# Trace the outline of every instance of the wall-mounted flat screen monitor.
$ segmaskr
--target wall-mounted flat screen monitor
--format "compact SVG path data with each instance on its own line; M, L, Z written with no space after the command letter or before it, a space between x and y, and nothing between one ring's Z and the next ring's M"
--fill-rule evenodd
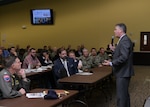
M49 25L53 24L53 10L51 9L31 9L30 14L31 12L31 23L34 25Z

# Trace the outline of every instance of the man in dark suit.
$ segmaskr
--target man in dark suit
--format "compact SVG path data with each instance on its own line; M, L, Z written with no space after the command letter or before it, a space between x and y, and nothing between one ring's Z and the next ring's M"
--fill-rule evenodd
M111 62L107 60L102 64L105 65L109 65L113 67L113 72L116 78L117 97L117 107L130 107L130 98L128 90L130 80L131 76L132 76L134 75L133 64L132 58L133 54L133 44L126 34L126 25L122 23L118 23L120 24L116 24L114 32L116 37L119 38L116 48L115 48L113 44L110 44L110 48L113 52L113 57L112 62Z
M56 81L61 78L67 77L68 75L68 77L78 72L74 62L73 58L71 58L67 57L67 53L65 49L62 48L58 50L59 58L58 59L54 61L54 73L56 80Z

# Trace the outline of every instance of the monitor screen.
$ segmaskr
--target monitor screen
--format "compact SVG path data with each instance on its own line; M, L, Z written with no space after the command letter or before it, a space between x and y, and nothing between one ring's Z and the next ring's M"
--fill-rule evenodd
M48 25L53 24L53 13L52 9L32 9L31 12L31 23L34 25Z

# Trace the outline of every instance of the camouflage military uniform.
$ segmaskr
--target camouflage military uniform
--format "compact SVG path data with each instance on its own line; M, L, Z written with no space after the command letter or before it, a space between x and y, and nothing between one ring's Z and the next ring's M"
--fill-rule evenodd
M97 65L96 60L97 56L91 56L92 62L92 67L97 67Z
M23 81L21 78L14 74L13 76L9 71L8 71L5 69L3 69L0 73L0 91L2 95L2 98L12 98L17 97L23 95L18 91L22 88L25 89L26 93L27 92L29 91L30 81L28 78L27 81Z
M103 61L105 60L109 60L110 59L107 53L104 53L103 56L100 52L96 57L95 63L98 67L101 63L102 64Z
M83 65L82 70L84 70L89 69L93 67L92 57L90 56L87 57L87 58L83 56L82 56L79 58L82 62L82 67Z

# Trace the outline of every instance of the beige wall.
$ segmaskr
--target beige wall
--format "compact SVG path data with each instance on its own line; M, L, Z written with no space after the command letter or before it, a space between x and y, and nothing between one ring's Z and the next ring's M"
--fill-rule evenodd
M70 43L74 49L78 45L83 44L89 49L95 46L97 49L102 46L106 47L108 43L110 43L111 36L114 35L114 25L117 23L123 22L127 25L128 29L128 35L135 43L135 51L139 51L140 35L140 31L150 31L150 5L149 7L150 1L148 0L39 0L35 2L35 0L22 0L22 1L7 5L0 6L0 27L1 41L1 45L7 47L18 44L22 47L26 47L29 43L32 47L39 48L43 47L43 45L51 45L52 47L57 46L57 47L64 46L66 47ZM37 26L31 25L30 20L30 10L35 8L52 8L54 11L54 16L55 20L54 25L46 26ZM26 25L27 29L22 29L22 25Z

